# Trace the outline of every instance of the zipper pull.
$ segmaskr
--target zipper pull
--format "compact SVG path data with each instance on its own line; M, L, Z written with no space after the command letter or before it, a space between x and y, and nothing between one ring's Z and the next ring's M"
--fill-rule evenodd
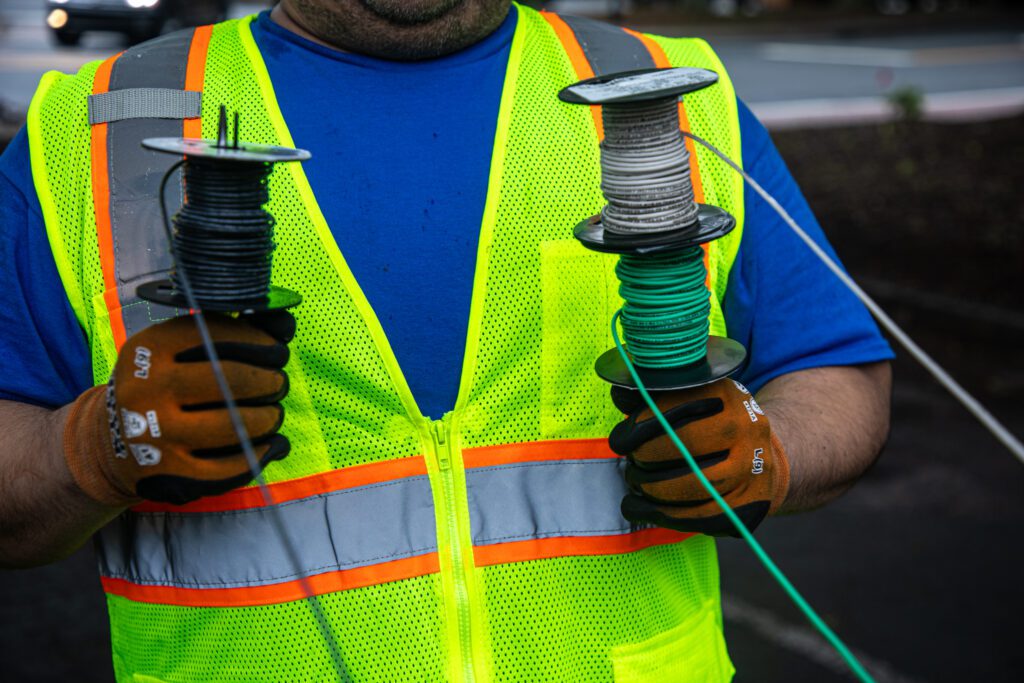
M434 424L435 438L437 445L437 456L440 470L445 471L450 469L450 463L447 445L446 444L446 432L444 423L439 421Z

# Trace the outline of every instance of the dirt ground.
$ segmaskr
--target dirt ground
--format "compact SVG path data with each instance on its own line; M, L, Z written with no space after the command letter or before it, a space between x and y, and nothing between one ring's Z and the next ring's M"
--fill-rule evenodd
M878 465L842 500L814 514L771 521L759 536L799 588L869 665L879 681L1017 681L1024 663L1017 612L1024 602L1016 568L1023 557L1016 540L1024 517L1024 467L961 409L904 351L897 349L892 436ZM1024 196L1021 192L1024 117L998 121L952 125L916 123L778 133L773 136L850 273L940 362L1019 436L1024 434L1024 303ZM738 672L736 681L849 681L827 651L810 638L801 618L742 546L722 543L723 591L726 596L727 635ZM730 596L740 607L728 608Z
M967 300L1012 307L1019 304L1024 278L1024 196L1020 163L1024 155L1024 117L968 124L908 123L778 133L773 137L844 261L854 274Z
M1024 664L1018 616L1024 594L1019 576L1021 524L1024 520L1024 468L902 352L896 364L893 434L881 460L856 488L838 502L814 514L768 521L758 533L763 543L808 599L864 659L880 682L961 681L1016 681ZM1024 155L1024 117L1002 121L956 125L914 123L781 133L775 138L850 272L946 367L1019 435L1024 434L1024 303L1024 202L1019 165ZM111 675L103 599L88 548L63 563L35 570L2 573L0 584L0 679L15 681L110 681ZM851 680L741 543L720 543L727 633L739 683Z

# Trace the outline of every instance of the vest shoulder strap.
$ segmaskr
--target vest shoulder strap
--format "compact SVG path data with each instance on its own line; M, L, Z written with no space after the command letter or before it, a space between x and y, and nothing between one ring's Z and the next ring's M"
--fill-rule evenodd
M648 48L637 34L617 26L587 18L568 16L560 16L561 21L565 24L585 58L592 76L599 76L618 72L656 67L655 59ZM568 35L560 35L564 44Z
M134 293L139 284L161 277L171 266L160 210L159 187L166 171L178 160L173 156L142 148L141 141L149 137L199 137L206 54L212 27L208 26L176 32L147 41L105 61L97 71L88 104L89 122L92 128L92 181L99 247L111 327L116 347L120 348L126 338L152 323L175 315L177 311L138 299ZM180 177L168 183L167 202L172 207L181 203L183 190Z

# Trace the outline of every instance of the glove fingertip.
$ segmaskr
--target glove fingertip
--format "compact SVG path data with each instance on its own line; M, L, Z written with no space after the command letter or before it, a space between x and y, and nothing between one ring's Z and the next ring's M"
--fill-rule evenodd
M245 472L227 479L211 481L164 474L154 475L140 479L136 485L136 494L148 500L176 505L182 505L206 496L219 495L244 485L253 479L251 473Z
M271 462L282 460L290 454L290 442L287 437L282 434L278 433L270 437L267 441L268 448L261 460L261 465L264 467Z
M618 410L624 414L629 414L633 412L644 403L643 399L638 390L612 385L610 392L611 398L614 405Z
M246 314L239 318L252 326L265 332L283 344L287 344L294 338L297 328L296 321L291 312L286 309L277 309L273 310Z
M668 515L657 506L641 496L631 494L624 497L621 503L621 511L624 518L633 523L645 523L682 532L699 533L716 537L729 537L738 538L741 534L725 514L720 514L704 517L688 517L678 518ZM752 531L759 526L767 514L770 504L766 501L758 501L737 507L733 509L748 531Z
M620 510L623 517L628 521L635 523L656 523L654 514L658 512L656 506L641 496L636 494L628 494L622 500L620 506Z
M614 426L610 434L608 441L610 449L619 456L625 457L630 455L635 448L634 439L631 438L633 433L633 426L628 419Z

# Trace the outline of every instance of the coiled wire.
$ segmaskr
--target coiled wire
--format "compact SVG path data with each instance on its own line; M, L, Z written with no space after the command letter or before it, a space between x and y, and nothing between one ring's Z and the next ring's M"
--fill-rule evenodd
M697 213L689 165L689 155L679 128L678 99L670 97L657 101L602 106L605 137L601 144L602 191L608 203L602 211L602 223L607 231L625 235L679 230L696 225Z
M608 203L602 211L602 224L607 232L623 236L642 236L699 229L698 212L690 171L689 155L680 132L677 97L643 102L603 106L604 139L601 145L602 191ZM624 303L620 317L624 339L636 366L647 368L677 368L700 362L706 357L711 295L705 284L707 274L701 247L686 247L679 250L655 254L621 254L616 270Z
M703 250L699 247L691 247L679 251L643 256L623 254L615 269L620 282L619 292L625 302L621 310L621 325L634 363L640 367L655 368L675 368L699 362L705 357L709 330L710 294L705 284L706 268L703 262Z
M183 168L186 201L173 219L173 241L176 263L171 278L176 291L184 291L181 270L187 271L197 300L204 305L242 304L262 301L268 293L271 275L274 219L262 206L268 201L267 179L273 166L263 162L230 162L191 156Z

